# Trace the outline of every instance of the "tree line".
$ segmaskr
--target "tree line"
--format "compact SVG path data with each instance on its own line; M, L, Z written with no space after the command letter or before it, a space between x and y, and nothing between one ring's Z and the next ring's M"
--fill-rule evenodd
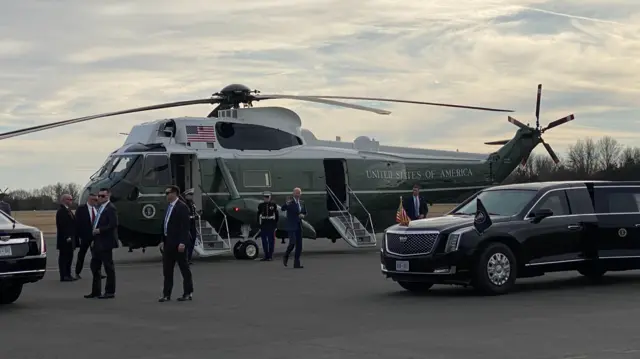
M581 139L569 147L566 154L559 155L561 162L556 165L547 153L540 155L532 154L524 164L515 169L512 173L503 183L521 183L541 181L584 180L586 179L601 180L634 180L640 177L640 147L624 146L612 137L606 136L596 140L589 138ZM33 190L15 189L0 195L0 200L4 195L4 201L9 203L13 211L53 210L57 209L59 199L62 194L69 193L76 201L82 187L74 183L58 183Z

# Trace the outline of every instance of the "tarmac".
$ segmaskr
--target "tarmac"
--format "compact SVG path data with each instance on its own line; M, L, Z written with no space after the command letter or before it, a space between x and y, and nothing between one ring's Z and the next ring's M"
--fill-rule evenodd
M327 240L304 240L303 269L284 268L279 254L273 262L239 261L230 256L196 260L193 267L195 290L193 302L158 303L162 282L159 251L153 247L144 254L121 249L116 252L117 294L113 300L83 299L90 289L90 272L85 268L83 280L67 283L58 282L55 246L51 242L47 276L40 282L28 285L17 303L0 308L0 353L6 359L63 358L121 359L216 358L310 359L331 358L455 359L470 358L549 359L640 358L640 335L636 319L640 317L640 275L638 271L608 274L603 284L593 285L573 272L520 280L515 292L503 296L483 297L466 287L437 286L427 295L412 295L381 275L377 249L357 250L340 241L334 244ZM176 267L174 297L181 294L181 278ZM278 240L276 252L281 253L285 248Z

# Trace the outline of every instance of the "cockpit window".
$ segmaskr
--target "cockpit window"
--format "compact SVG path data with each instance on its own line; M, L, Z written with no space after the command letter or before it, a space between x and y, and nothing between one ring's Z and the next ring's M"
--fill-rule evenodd
M105 162L103 164L90 178L91 180L100 179L104 178L105 177L109 174L111 169L115 163L118 159L118 158L113 156L109 156Z
M108 176L111 178L122 178L125 176L130 179L135 179L138 175L140 171L141 166L140 161L140 155L128 155L124 156L118 156L114 157L115 162L110 171Z
M487 191L482 191L468 203L454 212L453 214L475 215L477 208L477 203L476 199L480 198L484 206L490 215L511 216L518 214L533 199L538 192L534 190L491 190Z
M146 155L144 163L144 168L142 182L142 186L163 186L170 185L172 181L169 163L169 157L166 155Z
M289 133L273 128L259 125L224 122L218 122L216 125L216 135L217 140L221 146L228 149L245 150L277 150L302 145L302 140L298 137Z

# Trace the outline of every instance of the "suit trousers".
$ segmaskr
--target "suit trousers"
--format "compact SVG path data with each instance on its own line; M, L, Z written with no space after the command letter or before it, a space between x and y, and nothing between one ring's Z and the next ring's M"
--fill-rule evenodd
M294 256L294 266L300 266L300 258L302 251L302 229L297 229L299 230L289 231L288 234L289 240L289 244L286 250L285 257L288 258L291 252L295 249Z
M186 248L184 252L180 252L175 248L168 248L165 245L163 256L163 269L164 281L163 296L170 297L173 289L173 281L175 265L177 264L183 278L183 294L189 294L193 293L193 282L192 275L187 258L188 254Z
M85 258L90 246L88 241L82 239L81 242L77 256L76 260L75 273L79 276L84 266L84 262Z
M116 284L115 269L113 259L113 254L111 249L107 250L94 250L92 252L92 258L90 264L90 266L93 278L92 285L92 294L98 295L101 294L102 285L101 274L101 266L104 266L106 277L105 294L115 294Z
M59 248L58 261L60 279L71 277L71 272L72 264L74 253L74 249L71 243L66 243L60 250Z
M262 243L264 254L264 259L271 259L273 255L275 244L275 228L261 228L260 236L261 236Z

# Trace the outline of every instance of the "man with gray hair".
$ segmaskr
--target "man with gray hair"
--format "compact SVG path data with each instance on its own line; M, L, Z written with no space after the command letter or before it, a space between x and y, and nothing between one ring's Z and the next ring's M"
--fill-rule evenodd
M288 257L295 248L294 257L294 268L303 268L300 262L300 258L302 250L302 220L307 214L306 208L301 198L301 189L296 187L293 191L293 197L288 197L286 203L281 206L281 210L286 212L286 220L289 239L289 244L284 255L283 260L284 267L288 265Z
M72 196L68 194L63 194L60 198L60 205L57 211L56 216L57 242L57 248L59 252L58 258L58 262L60 278L62 282L74 281L75 279L71 274L72 263L75 249L78 245L78 238L76 232L75 216L70 207L73 202Z

